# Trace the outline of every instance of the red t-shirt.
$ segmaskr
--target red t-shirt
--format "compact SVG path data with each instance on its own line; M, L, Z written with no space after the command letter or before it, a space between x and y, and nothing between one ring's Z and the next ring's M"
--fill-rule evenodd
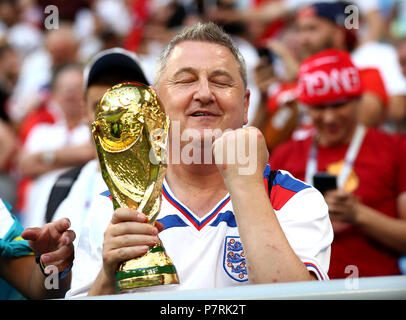
M397 216L396 202L399 194L406 191L406 138L399 136L392 136L374 129L368 129L358 155L353 165L352 181L354 189L353 194L359 197L362 203L392 218ZM371 276L379 276L400 274L398 263L399 255L384 247L365 234L358 227L351 226L343 231L335 234L331 250L331 260L329 274L329 278L345 278L350 275L345 273L346 266L355 265L358 269L360 277ZM298 179L305 180L306 165L312 141L311 137L301 141L290 141L279 146L271 154L270 163L273 170L281 169L289 171ZM318 166L318 171L331 171L332 165L341 162L344 158L348 145L330 148L319 147L317 160Z

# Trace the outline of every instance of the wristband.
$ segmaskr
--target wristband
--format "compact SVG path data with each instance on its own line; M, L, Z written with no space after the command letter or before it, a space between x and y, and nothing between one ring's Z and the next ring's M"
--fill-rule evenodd
M35 254L35 260L36 262L39 266L43 275L46 277L47 277L50 275L45 272L45 268L46 268L40 258L41 255L39 254ZM71 270L73 265L72 263L68 268L59 273L58 274L58 278L61 280L65 278Z

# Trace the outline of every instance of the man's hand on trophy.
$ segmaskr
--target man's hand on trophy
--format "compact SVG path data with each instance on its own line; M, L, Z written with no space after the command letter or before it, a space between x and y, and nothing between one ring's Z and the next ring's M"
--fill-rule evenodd
M114 283L116 272L121 262L136 258L145 254L149 248L154 246L160 242L157 234L164 228L162 223L157 222L153 225L147 223L146 215L133 209L125 208L118 208L114 213L110 223L107 228L104 234L103 253L103 267L105 275Z

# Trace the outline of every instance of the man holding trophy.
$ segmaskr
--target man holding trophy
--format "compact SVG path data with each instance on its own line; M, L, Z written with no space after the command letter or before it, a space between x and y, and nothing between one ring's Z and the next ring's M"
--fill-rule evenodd
M137 84L121 84L110 89L101 101L92 127L104 179L109 188L87 215L88 239L100 239L100 231L104 230L104 238L88 256L89 269L100 270L95 280L89 275L89 282L74 292L95 295L133 291L217 288L248 284L327 279L333 234L326 204L321 194L310 186L296 179L285 171L272 172L267 164L269 155L261 132L254 127L245 127L250 94L246 86L246 74L244 60L228 35L213 23L192 25L173 38L159 59L154 89Z

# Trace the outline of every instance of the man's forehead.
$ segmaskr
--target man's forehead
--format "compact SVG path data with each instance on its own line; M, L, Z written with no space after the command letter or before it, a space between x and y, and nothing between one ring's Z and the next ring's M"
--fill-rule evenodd
M212 52L214 51L220 54L226 53L232 55L230 49L224 45L217 43L207 41L193 40L185 40L176 44L171 51L169 58L170 59L178 58L181 55L191 55L195 56L210 50Z
M202 41L182 41L174 46L168 58L166 69L171 68L173 72L177 72L182 69L198 69L207 66L223 70L228 69L231 67L238 69L238 63L229 48L221 44ZM230 63L224 64L227 62L232 62Z

